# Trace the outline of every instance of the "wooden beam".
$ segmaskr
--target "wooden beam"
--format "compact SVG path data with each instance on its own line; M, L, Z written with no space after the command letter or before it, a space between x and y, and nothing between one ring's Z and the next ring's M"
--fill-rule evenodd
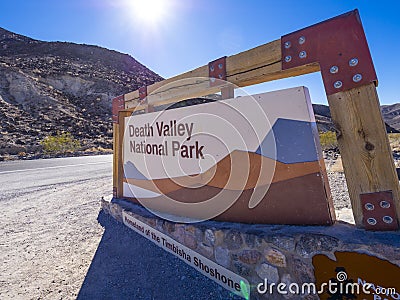
M383 120L382 120L376 88L374 84L363 86L347 91L338 93L328 96L328 100L333 121L338 131L337 134L338 143L343 163L344 170L356 224L359 227L363 227L363 217L360 194L389 190L392 191L397 213L397 217L399 220L400 212L399 183L394 164L390 147Z
M281 40L274 41L240 53L226 58L227 78L228 82L239 87L243 87L269 81L316 72L320 70L318 64L311 64L287 70L282 70L281 56ZM210 94L219 92L222 87L210 87L208 77L209 75L208 66L206 65L196 69L151 85L147 87L148 95L148 103L154 106L173 103L190 98L200 97ZM139 95L138 90L125 95L125 108L131 108L136 107L139 103Z

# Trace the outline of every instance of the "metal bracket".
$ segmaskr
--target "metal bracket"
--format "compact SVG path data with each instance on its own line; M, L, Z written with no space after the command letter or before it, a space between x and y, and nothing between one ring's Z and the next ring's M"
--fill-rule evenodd
M125 109L124 96L122 95L114 98L113 97L112 104L112 122L118 124L118 112L121 110Z
M139 91L139 95L140 103L142 104L146 104L147 102L147 86L144 86L140 87L138 91Z
M396 230L400 227L397 221L395 208L393 198L392 191L383 191L372 193L360 194L361 202L363 213L363 223L364 227L368 230L381 231L387 231Z
M326 93L328 95L347 90L374 82L377 86L377 78L376 74L360 18L358 9L344 14L298 31L289 34L281 37L282 61L282 70L303 66L308 64L319 63Z
M225 56L211 62L209 62L208 67L209 69L210 87L220 86L222 82L220 81L226 81L227 77L226 72L226 56Z

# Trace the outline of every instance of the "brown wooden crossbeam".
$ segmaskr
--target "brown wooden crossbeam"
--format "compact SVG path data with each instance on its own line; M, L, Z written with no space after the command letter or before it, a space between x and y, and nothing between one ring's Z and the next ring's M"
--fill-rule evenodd
M350 12L285 36L277 40L226 58L226 81L238 87L243 87L269 81L321 71L333 121L337 129L337 137L355 220L357 226L372 229L366 222L361 201L362 195L387 191L391 192L393 199L395 224L399 223L400 209L399 184L388 140L379 107L379 102L376 90L377 79L358 11L354 10ZM148 109L148 105L155 106L172 103L191 98L203 96L221 91L222 86L210 84L209 75L209 64L151 85L147 87L147 104L142 105L138 90L124 95L124 110L119 111L120 121L136 109ZM114 185L117 189L117 196L122 198L122 151L123 123L113 124L114 134Z

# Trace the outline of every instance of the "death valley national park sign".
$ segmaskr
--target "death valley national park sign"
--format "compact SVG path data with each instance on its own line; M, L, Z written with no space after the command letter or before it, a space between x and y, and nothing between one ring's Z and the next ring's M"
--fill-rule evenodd
M333 207L310 99L307 88L302 87L284 90L157 112L133 116L125 118L125 130L123 144L124 179L123 188L124 197L141 204L158 215L175 221L212 219L235 222L283 224L331 224L334 218Z

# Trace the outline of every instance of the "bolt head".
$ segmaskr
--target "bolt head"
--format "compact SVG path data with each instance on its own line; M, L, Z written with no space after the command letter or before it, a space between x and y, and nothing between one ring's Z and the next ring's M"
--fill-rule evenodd
M222 63L219 63L218 66L219 69L222 69L223 65Z
M357 58L353 58L349 60L349 66L353 67L357 65L358 63L358 59Z
M391 224L393 222L393 218L389 216L384 216L383 219L384 222L388 224Z
M334 83L334 88L338 89L342 87L343 85L342 81L339 81L339 80Z
M370 210L368 211L374 210L374 205L371 203L366 203L365 206L366 210Z
M292 58L290 55L285 57L285 62L289 62L293 59Z
M299 57L302 59L306 58L307 54L306 51L302 51L299 53Z
M330 69L330 73L333 74L337 73L339 70L338 66L332 66Z
M389 208L390 207L390 203L387 201L384 200L380 201L380 206L383 208Z
M213 83L214 83L216 79L214 77L210 77L210 81Z
M289 41L285 42L284 45L285 49L289 49L291 46L291 42Z
M355 74L353 77L353 81L356 82L356 83L361 81L362 79L362 75L360 74Z
M367 221L368 224L371 225L376 225L377 223L376 219L374 218L368 218Z
M210 67L210 71L213 72L214 72L214 65L211 65Z
M306 40L304 36L301 36L298 41L300 45L304 44Z

